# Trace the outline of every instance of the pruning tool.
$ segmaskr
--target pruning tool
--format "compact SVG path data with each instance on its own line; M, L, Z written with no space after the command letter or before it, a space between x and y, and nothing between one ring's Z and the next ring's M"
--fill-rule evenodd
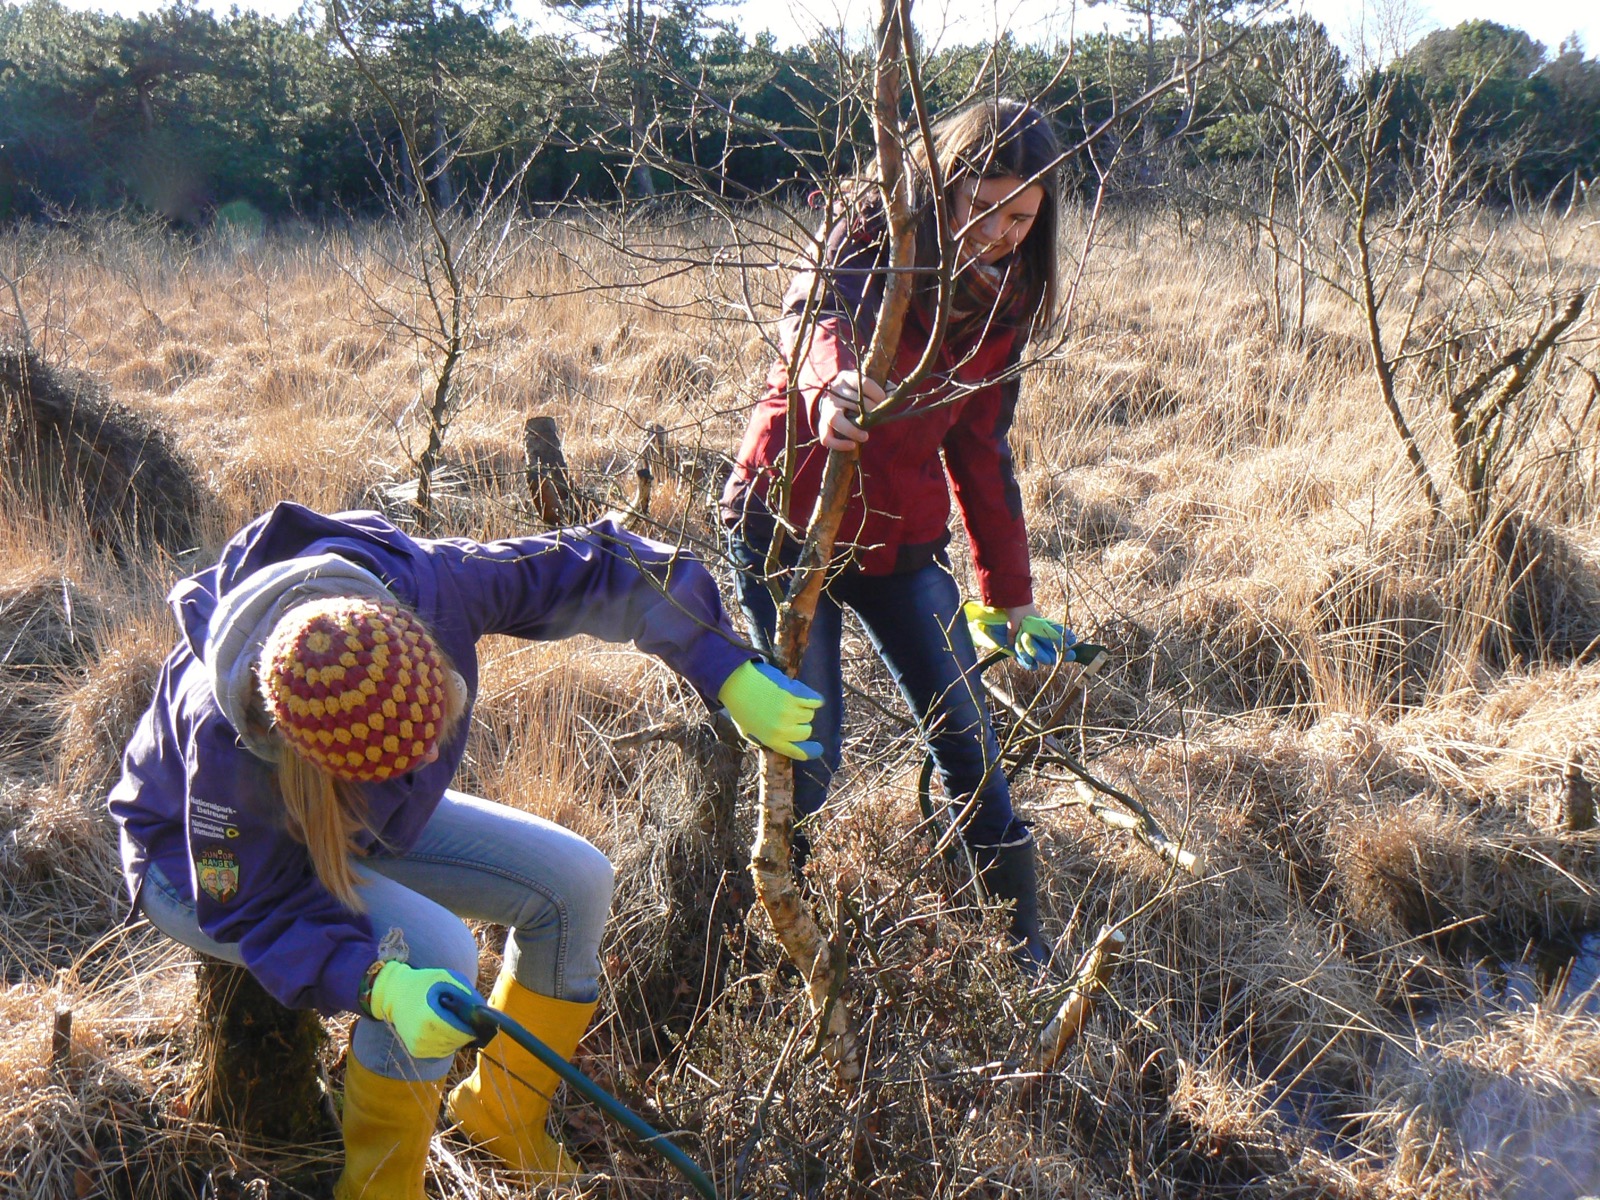
M532 1034L517 1021L458 990L442 990L437 999L438 1005L476 1035L474 1045L481 1048L502 1032L556 1073L558 1077L594 1103L605 1113L665 1157L705 1200L718 1200L718 1194L709 1176L664 1134L655 1129Z
M1057 720L1109 658L1106 647L1079 643L1069 651L1082 670L1050 712L1042 716L1011 695L1001 683L982 674L1011 655L1003 649L989 654L977 663L984 691L991 700L1010 714L1027 734L1026 744L1012 765L1021 766L1031 762L1063 766L1076 777L1075 788L1080 798L1106 826L1130 831L1146 846L1192 875L1203 878L1210 869L1202 856L1170 838L1149 808L1127 792L1108 783L1089 772L1052 732ZM918 782L918 802L924 818L946 829L955 822L952 809L940 814L932 800L933 759L930 753L924 759ZM966 854L965 844L957 837L952 854ZM1111 799L1116 809L1097 801L1097 796Z

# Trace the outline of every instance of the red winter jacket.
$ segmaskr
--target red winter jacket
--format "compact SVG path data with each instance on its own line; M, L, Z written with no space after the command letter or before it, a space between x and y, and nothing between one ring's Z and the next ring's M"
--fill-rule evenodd
M874 428L861 450L857 479L842 520L837 544L852 551L851 565L867 576L908 572L925 566L948 544L951 484L969 537L983 602L1005 608L1032 602L1026 530L1008 439L1018 395L1016 369L1025 338L1012 327L993 327L967 337L947 337L908 409ZM816 421L821 388L841 371L853 369L869 343L881 297L881 241L840 226L828 240L829 286L811 303L815 314L806 356L820 387L806 390L797 415L797 463L786 516L796 528L803 528L813 510L828 452L817 442ZM774 364L742 442L723 499L724 518L732 528L750 519L753 533L770 523L765 503L784 454L789 388L787 360L802 330L813 277L810 270L799 273L785 297L780 336L785 355ZM915 368L929 339L928 325L914 302L907 314L891 379L903 378Z

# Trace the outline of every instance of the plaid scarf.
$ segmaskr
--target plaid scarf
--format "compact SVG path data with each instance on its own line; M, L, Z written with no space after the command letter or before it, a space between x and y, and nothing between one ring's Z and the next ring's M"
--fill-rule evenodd
M958 346L972 346L996 329L1015 328L1025 323L1017 259L1013 255L992 266L974 261L956 276L951 290L949 318L945 336L948 343ZM924 302L930 306L936 299L936 294L929 294Z

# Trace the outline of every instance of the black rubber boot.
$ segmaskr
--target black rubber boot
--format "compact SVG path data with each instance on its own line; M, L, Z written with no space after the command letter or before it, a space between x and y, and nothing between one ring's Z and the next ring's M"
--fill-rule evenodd
M1035 977L1044 970L1050 960L1050 946L1043 936L1038 917L1036 846L1031 830L1024 830L1022 837L1004 844L971 847L975 867L987 899L1012 902L1010 933L1015 942L1011 953L1025 973Z

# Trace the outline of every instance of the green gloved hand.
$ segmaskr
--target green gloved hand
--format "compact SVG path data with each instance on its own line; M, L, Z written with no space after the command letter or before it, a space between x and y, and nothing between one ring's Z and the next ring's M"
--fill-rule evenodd
M413 968L399 961L390 961L379 970L373 983L369 1008L373 1016L390 1024L408 1052L416 1058L441 1058L452 1054L475 1039L474 1032L438 1006L436 996L443 990L461 990L481 1004L487 1002L458 972L437 968Z
M821 707L823 698L806 685L788 677L767 663L750 661L736 668L716 694L743 736L791 759L805 760L817 758L822 752L821 744L811 740L812 713Z
M1024 615L1017 633L1016 644L1012 644L1009 615L1006 610L971 601L964 604L963 609L975 647L982 653L998 651L1011 655L1025 669L1032 670L1039 666L1051 666L1060 658L1074 662L1071 648L1077 641L1076 636L1060 624L1037 615Z

